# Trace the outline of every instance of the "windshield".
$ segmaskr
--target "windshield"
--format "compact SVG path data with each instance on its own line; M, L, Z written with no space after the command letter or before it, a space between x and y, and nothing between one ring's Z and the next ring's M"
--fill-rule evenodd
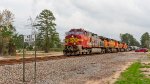
M70 34L79 35L84 34L84 32L78 32L70 31L72 32L67 32L66 35L72 35Z

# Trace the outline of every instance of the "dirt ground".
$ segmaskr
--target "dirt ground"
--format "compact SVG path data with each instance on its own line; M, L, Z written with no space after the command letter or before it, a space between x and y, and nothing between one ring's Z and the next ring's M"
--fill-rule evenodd
M100 54L95 55L91 56L84 56L72 58L72 57L64 59L56 60L42 61L37 63L37 84L113 84L119 76L121 72L125 70L132 62L143 59L147 59L146 53L125 52L119 52L121 53ZM0 66L0 84L22 84L22 64L16 64L14 65L10 65ZM26 83L24 84L34 84L34 63L27 63L26 66Z
M37 57L51 56L59 56L63 55L63 52L53 52L45 53L42 51L37 51ZM19 59L23 57L23 53L17 53L16 56L0 56L0 60L7 59ZM33 51L28 51L26 52L25 53L25 58L30 58L35 56L35 52Z

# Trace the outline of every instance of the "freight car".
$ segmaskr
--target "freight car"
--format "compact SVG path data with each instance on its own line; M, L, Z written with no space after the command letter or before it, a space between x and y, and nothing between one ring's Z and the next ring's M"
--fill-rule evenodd
M127 51L128 45L125 43L120 42L116 40L108 38L102 36L98 36L98 35L91 32L87 31L83 29L71 29L70 31L66 33L65 42L65 47L63 51L64 55L70 56L71 55L89 54L96 53L109 53L122 52Z

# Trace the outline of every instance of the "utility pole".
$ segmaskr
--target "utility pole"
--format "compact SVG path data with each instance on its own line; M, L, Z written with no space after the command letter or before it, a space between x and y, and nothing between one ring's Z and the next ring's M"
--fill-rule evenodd
M3 51L2 48L3 50L3 43L2 38L3 40L2 35L2 28L0 26L0 40L1 38L0 44L1 42L0 47L1 47L0 51L0 55L2 55Z
M29 39L30 43L33 43L34 47L34 51L35 49L34 53L35 57L34 55L34 78L35 84L36 84L36 77L37 71L36 66L37 68L37 62L36 64L37 60L37 56L36 53L37 53L36 40L36 32L37 34L36 29L34 26L34 22L31 17L29 19L31 23L32 24L30 24L32 28L31 33L31 38Z
M36 84L36 78L37 74L36 76L37 72L37 68L36 70L37 66L37 56L36 51L37 53L36 40L36 30L34 26L34 20L33 22L32 18L30 18L32 28L32 32L31 32L33 36L34 34L34 41L33 39L34 45L35 54L34 52L35 56L34 63L35 61L34 66L34 76L35 84Z
M35 34L35 44L34 42L35 48L35 60L34 71L35 69L34 73L35 71L34 76L35 84L36 84L36 65L37 67L36 63L37 59L36 61L36 32Z
M24 46L24 34L23 37L23 61L22 59L23 63L23 82L25 82L25 59Z

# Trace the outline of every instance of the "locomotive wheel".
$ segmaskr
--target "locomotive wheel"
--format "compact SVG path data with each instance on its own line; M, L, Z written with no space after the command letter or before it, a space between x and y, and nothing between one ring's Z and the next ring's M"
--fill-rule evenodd
M88 53L89 52L85 52L86 56Z
M79 54L77 50L75 53L74 51L74 56L78 56Z
M70 55L69 52L64 52L65 57L66 56L69 56Z
M104 54L105 53L105 49L102 49L102 54Z
M103 50L102 48L101 54L103 54Z
M89 49L87 49L87 52L85 52L86 55L89 54Z
M70 52L70 56L74 56L75 54L75 52Z
M73 52L73 55L76 56L78 54L75 52Z
M110 53L113 53L115 51L112 49L110 49Z
M106 50L104 48L103 52L106 53Z
M102 49L102 54L106 52L104 51L106 50Z
M70 52L67 52L67 56L71 56Z
M68 56L68 52L64 52L64 55L67 56Z
M87 54L90 54L91 52L91 50L89 48Z
M105 53L108 53L108 49L105 49Z
M88 55L91 55L92 53L91 49L88 49Z
M80 55L82 55L82 52L79 52Z
M62 53L66 56L68 54L65 52Z
M84 52L82 52L82 55L84 55Z
M76 53L76 56L79 56L80 54L80 52L78 50Z

